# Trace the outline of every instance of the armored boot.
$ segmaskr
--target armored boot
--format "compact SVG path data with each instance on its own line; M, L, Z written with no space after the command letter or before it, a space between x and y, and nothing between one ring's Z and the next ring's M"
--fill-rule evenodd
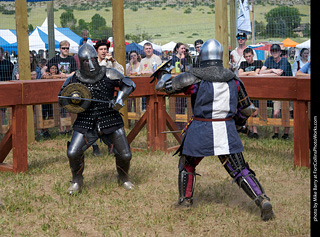
M83 175L82 177L83 169L80 170L76 172L74 171L72 171L72 179L70 187L67 189L67 193L71 195L77 194L82 192L83 180Z
M123 184L123 187L127 190L134 190L134 184L129 180L128 171L129 173L130 164L130 160L121 160L123 159L119 158L119 155L116 155L116 167L118 175L117 177L119 186L120 185Z
M200 175L195 172L195 168L199 163L202 159L202 158L187 157L183 155L182 155L179 160L179 166L178 164L179 171L178 178L179 198L177 203L176 204L181 206L190 207L193 203L193 198L194 190L196 179L196 175Z

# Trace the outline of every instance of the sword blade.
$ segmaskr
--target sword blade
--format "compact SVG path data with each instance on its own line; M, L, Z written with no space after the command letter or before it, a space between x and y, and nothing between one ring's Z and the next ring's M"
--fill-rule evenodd
M170 133L180 133L183 131L181 130L177 130L173 131L167 131L161 132L161 134Z
M109 101L98 100L94 99L81 98L77 97L72 97L62 96L58 96L58 98L67 99L79 100L88 101L98 102L105 103L114 104L113 101L109 100Z

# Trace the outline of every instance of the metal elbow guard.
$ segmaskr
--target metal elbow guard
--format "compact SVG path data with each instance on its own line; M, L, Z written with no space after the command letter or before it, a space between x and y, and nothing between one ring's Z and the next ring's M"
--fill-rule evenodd
M106 68L106 75L109 79L114 80L120 80L125 78L125 77L122 73L117 70L113 68Z
M237 113L234 117L235 123L237 126L241 126L245 125L245 124L247 120L256 110L256 109L252 103L248 107L241 109L240 107L237 112Z

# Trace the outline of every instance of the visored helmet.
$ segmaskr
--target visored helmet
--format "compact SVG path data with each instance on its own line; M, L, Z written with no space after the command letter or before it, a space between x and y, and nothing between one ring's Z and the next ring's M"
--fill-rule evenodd
M97 53L93 46L89 45L91 44L84 43L80 48L78 52L79 62L80 60L80 70L81 74L83 74L87 77L92 78L96 76L99 73L100 69L99 62L98 64L97 57Z
M200 63L200 67L215 66L222 66L223 54L223 48L222 46L217 40L213 39L209 39L202 45L200 50L198 60L199 58Z

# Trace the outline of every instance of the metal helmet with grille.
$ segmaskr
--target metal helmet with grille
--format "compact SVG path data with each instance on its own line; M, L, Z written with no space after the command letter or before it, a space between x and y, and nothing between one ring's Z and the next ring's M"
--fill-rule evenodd
M91 78L92 79L96 77L99 74L100 68L97 58L97 53L93 46L90 46L92 45L86 43L79 48L78 55L80 63L80 71L83 76L90 79Z
M223 48L219 41L218 41L214 39L209 39L202 45L200 50L199 55L200 67L215 66L222 66L223 54Z

